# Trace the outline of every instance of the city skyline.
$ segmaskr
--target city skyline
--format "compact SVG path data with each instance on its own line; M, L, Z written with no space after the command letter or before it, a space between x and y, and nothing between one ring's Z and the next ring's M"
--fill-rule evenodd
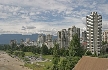
M62 29L66 29L72 26L76 25L74 26L81 28L81 31L85 30L86 25L85 27L86 20L85 19L87 14L88 16L90 12L95 11L102 15L103 19L102 24L103 29L104 29L108 28L108 11L107 9L108 5L108 1L106 0L93 0L89 1L85 0L47 0L17 0L4 0L2 1L0 0L0 34L7 33L18 33L25 34L30 33L28 34L41 33L48 34L48 33L52 34L56 34L56 32Z

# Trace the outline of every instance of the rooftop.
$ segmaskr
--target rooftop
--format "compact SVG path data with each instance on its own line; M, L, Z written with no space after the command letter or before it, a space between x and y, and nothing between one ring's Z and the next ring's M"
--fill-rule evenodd
M83 56L78 62L74 68L73 70L108 70L108 58L103 58L93 57L87 56Z

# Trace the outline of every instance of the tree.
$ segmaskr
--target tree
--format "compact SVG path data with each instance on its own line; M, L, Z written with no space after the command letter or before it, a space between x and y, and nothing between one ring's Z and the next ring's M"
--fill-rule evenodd
M102 45L108 44L107 43L107 41L103 42L105 41L102 41Z
M81 58L76 56L74 57L69 57L69 56L65 58L61 61L59 70L72 70L73 69L75 65L78 61L78 60Z
M67 59L65 58L64 57L60 64L59 70L67 70L65 68L67 63Z
M48 51L48 55L53 55L53 48L49 48Z
M66 62L63 61L63 62L61 62L61 64L60 64L61 67L60 68L64 70L72 70L72 68L74 68L75 65L83 54L84 55L84 51L82 47L80 47L80 39L78 38L78 35L76 34L72 38L71 42L70 42L70 46L69 46L69 56L66 57ZM65 65L65 67L62 67L63 66ZM65 69L62 68L65 68ZM61 66L61 65L63 65Z
M92 55L91 51L87 51L86 50L85 55L91 56Z
M24 47L24 44L22 44L19 46L20 48L21 51Z
M41 54L46 55L48 54L48 47L46 45L42 45L41 50Z
M37 46L36 51L39 55L41 52L41 48L39 47L38 48Z
M15 50L14 55L21 57L24 57L25 55L25 53L21 51L16 51Z
M106 40L105 43L103 40L102 42L102 46L100 50L100 55L104 55L108 53L107 51L108 49L107 48L108 44Z
M11 49L14 51L17 45L17 44L13 42L11 45Z
M79 39L77 34L76 33L73 37L73 38L70 43L69 52L69 56L74 56L72 57L76 56L80 56L80 58L83 54L84 56L84 50L83 50L81 46L80 48L80 39Z
M10 49L8 52L9 54L13 54L14 52Z
M11 46L10 45L6 45L6 44L2 46L4 51L8 50L12 50Z
M69 57L67 58L67 62L65 68L65 70L72 70L74 67L76 63L77 65L77 63L80 58L81 57L74 56L76 57Z
M65 56L65 47L64 47L60 49L60 56Z
M106 55L100 55L99 58L108 58L108 54L104 54Z
M56 65L57 64L53 64L51 68L51 70L59 70L59 68L58 64Z
M25 53L23 52L21 52L21 57L24 57L25 55Z
M52 61L53 65L51 69L52 70L58 70L59 68L58 63L60 60L59 52L60 54L59 49L59 45L57 44L54 45L53 54L53 60Z

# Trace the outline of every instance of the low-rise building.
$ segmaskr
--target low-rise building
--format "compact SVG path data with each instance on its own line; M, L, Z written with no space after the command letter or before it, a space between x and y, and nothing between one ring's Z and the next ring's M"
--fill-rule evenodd
M74 69L71 70L108 70L108 58L103 58L93 57L87 56L83 56L78 62L75 66Z
M108 43L108 30L105 30L102 34L102 39L103 41Z

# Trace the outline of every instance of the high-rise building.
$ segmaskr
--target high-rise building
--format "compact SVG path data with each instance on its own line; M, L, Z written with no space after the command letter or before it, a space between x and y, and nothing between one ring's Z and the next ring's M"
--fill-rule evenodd
M102 35L103 35L102 38L104 40L101 40L108 43L108 30L105 30Z
M96 13L98 12L91 12L91 14L87 16L86 17L87 33L87 48L90 52L91 51L92 54L96 54L94 53L98 54L96 55L100 54L100 50L102 45L102 16L98 14Z
M43 45L45 41L45 35L41 34L39 34L38 37L37 41L38 45L38 46L42 47L42 43Z
M74 25L72 28L68 28L68 32L66 29L62 29L60 32L59 30L57 34L58 38L57 41L58 39L58 43L61 49L63 47L68 48L71 40L72 40L74 35L77 34L78 34L78 38L80 38L80 28L76 28Z
M48 34L47 36L46 34L46 41L51 42L52 42L52 35Z
M24 40L22 38L20 42L21 45L24 44Z
M83 32L82 33L82 38L83 42L86 42L87 40L87 32L85 31Z
M85 31L82 32L82 37L80 38L80 42L83 49L87 49L87 32Z
M61 46L61 31L58 31L57 34L57 41L59 45L60 48Z
M60 32L59 30L57 34L58 36L58 43L60 47L61 48L66 47L64 48L68 47L68 40L67 33L66 29L62 29Z
M74 38L72 37L76 34L78 34L78 38L80 39L80 28L78 28L74 26L71 27L73 28L68 28L68 47L70 43L70 41Z
M30 38L26 38L26 43L30 43Z
M71 41L74 35L77 34L78 34L78 38L80 38L80 28L78 28L74 26L71 27L73 28L68 28L68 37L69 41Z
M66 29L62 29L61 34L61 48L64 47L66 47L64 48L68 47L68 40L67 33Z
M46 40L45 44L48 48L49 49L53 47L54 47L53 41L52 38L53 35L48 34L47 36L46 34Z

